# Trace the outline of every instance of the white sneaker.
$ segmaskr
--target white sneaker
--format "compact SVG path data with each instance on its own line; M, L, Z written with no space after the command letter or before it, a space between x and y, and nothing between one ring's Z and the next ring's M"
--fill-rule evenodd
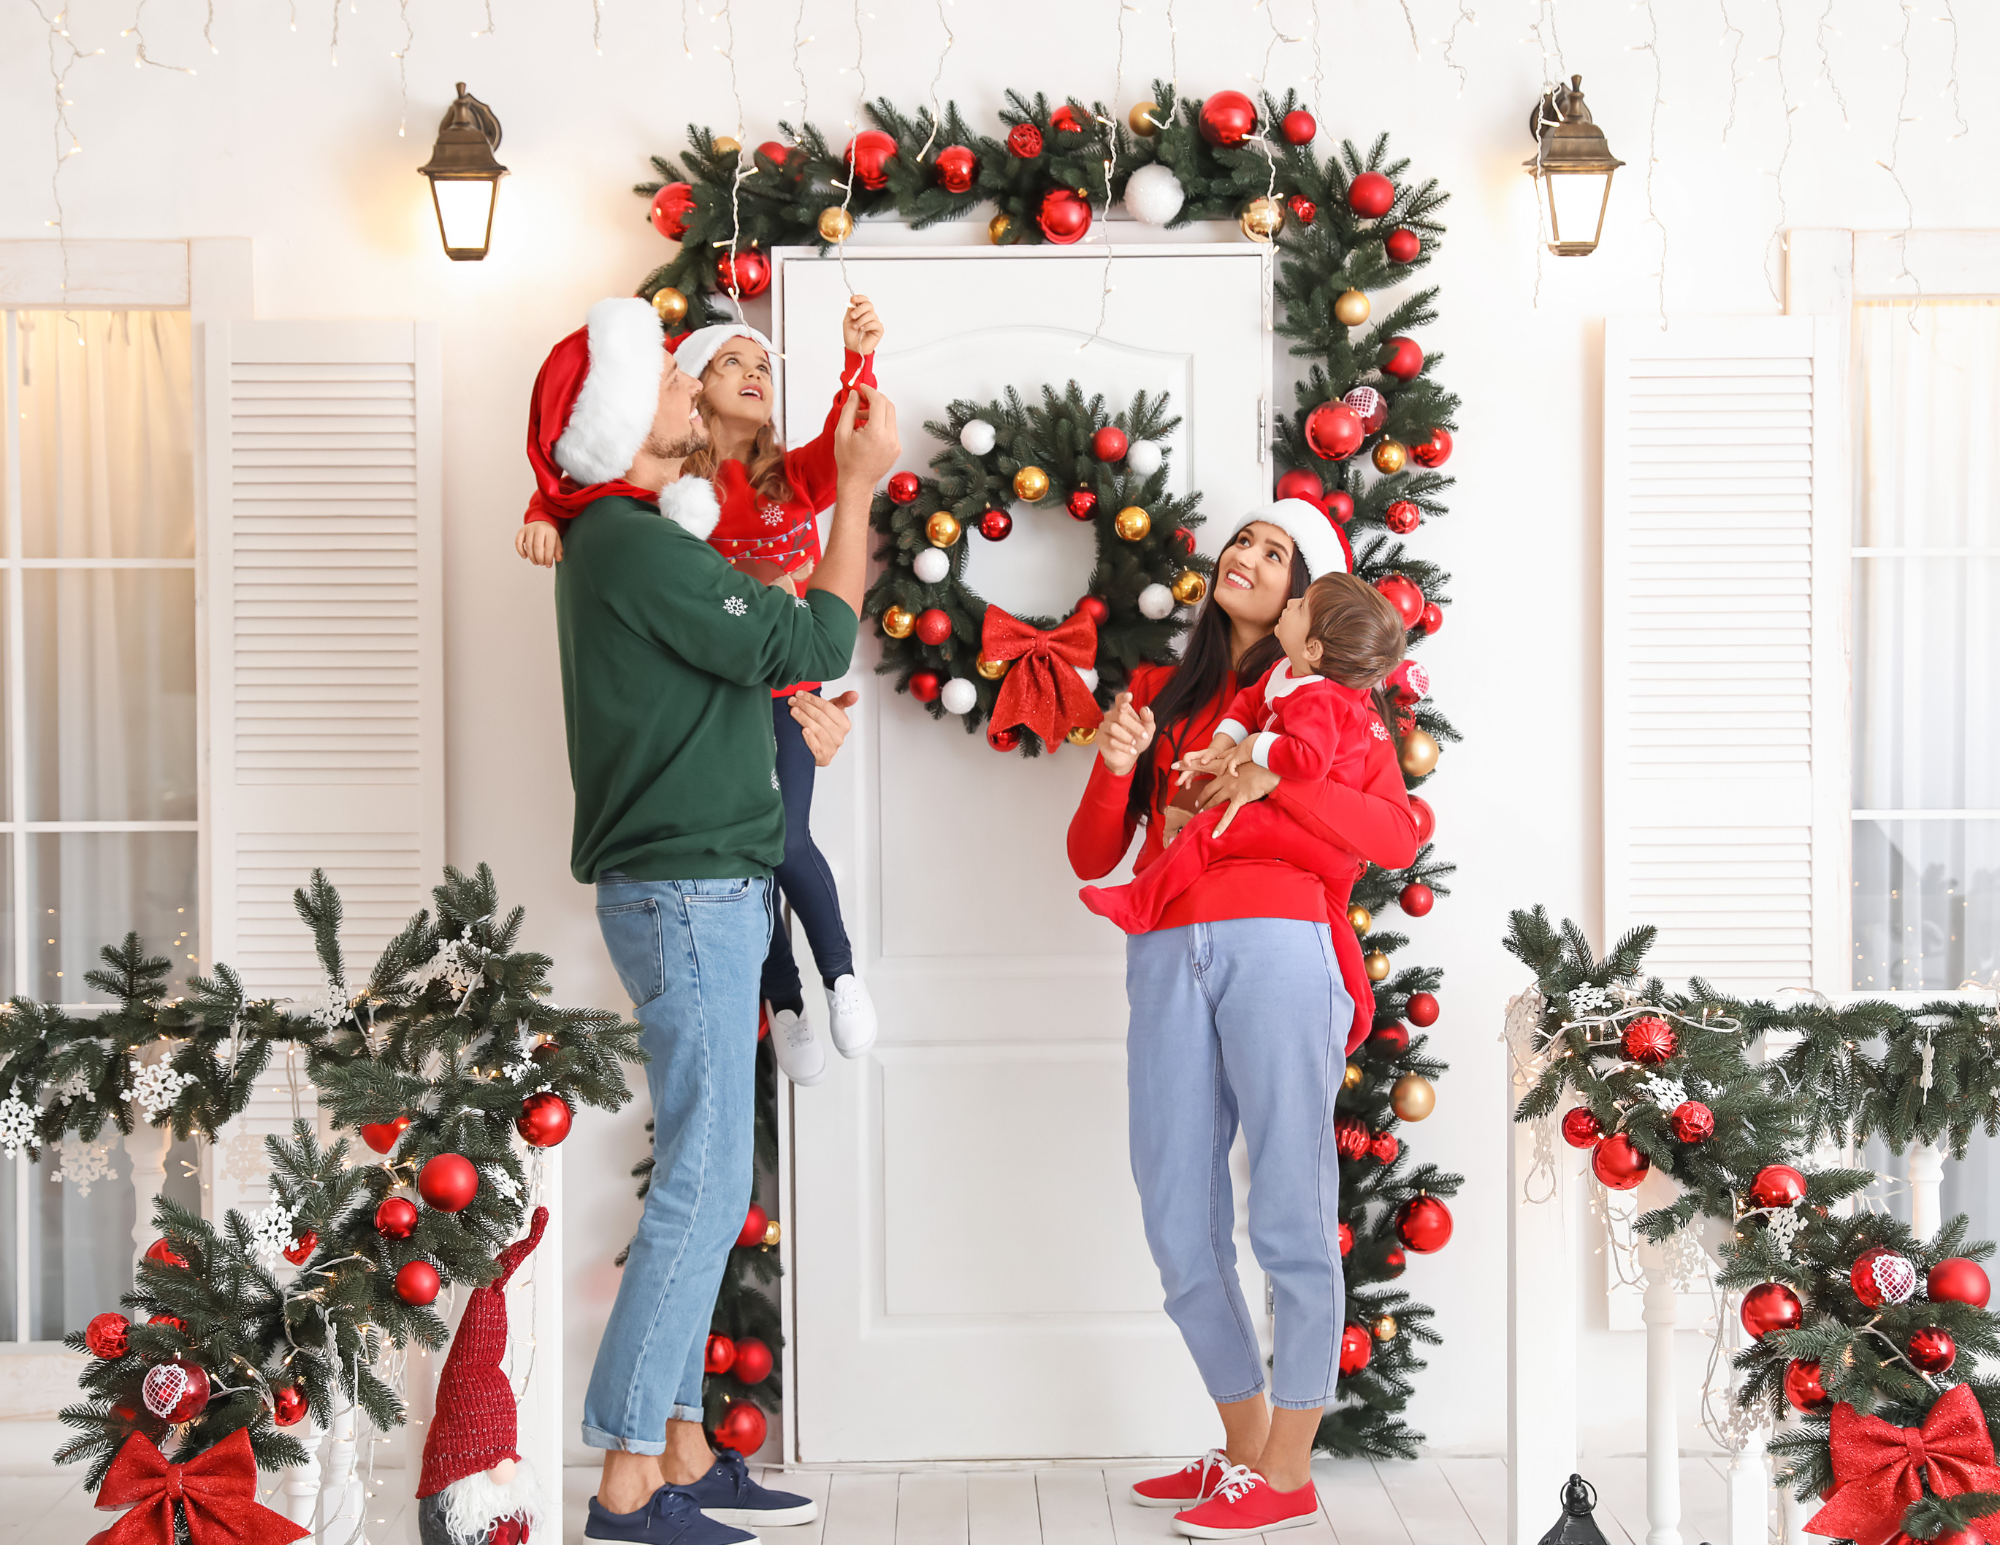
M826 1051L813 1026L803 1015L789 1009L774 1009L766 1003L771 1040L778 1065L792 1082L803 1087L810 1087L821 1080L826 1070Z
M862 1055L873 1045L877 1032L876 1010L864 985L854 974L840 976L827 991L831 1020L831 1033L835 1045L842 1055L850 1059Z

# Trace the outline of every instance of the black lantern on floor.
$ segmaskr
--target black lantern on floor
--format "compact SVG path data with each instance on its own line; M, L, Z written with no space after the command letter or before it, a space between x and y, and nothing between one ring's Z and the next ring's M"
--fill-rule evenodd
M1562 1513L1556 1523L1541 1539L1540 1545L1607 1545L1605 1537L1595 1522L1592 1513L1597 1498L1594 1489L1578 1474L1572 1473L1561 1494Z
M459 82L456 99L443 118L430 162L418 170L430 179L441 236L447 257L456 260L481 261L488 253L498 180L508 171L493 158L503 136L497 116L486 105L468 94L464 82Z
M1557 87L1544 97L1531 114L1530 129L1539 149L1524 165L1546 196L1551 228L1550 252L1560 256L1589 255L1600 240L1613 174L1624 163L1611 154L1603 131L1596 126L1582 96L1581 75L1575 75L1569 88Z

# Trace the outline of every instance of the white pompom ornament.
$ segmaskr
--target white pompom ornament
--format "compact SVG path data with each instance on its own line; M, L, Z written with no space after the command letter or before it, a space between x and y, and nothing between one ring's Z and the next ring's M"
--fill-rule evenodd
M1079 678L1088 691L1095 693L1099 683L1099 672L1093 668L1085 668L1076 672Z
M976 418L967 422L960 431L959 440L963 449L974 456L982 456L992 451L996 442L996 431L991 423Z
M1156 441L1135 441L1130 444L1125 458L1128 470L1141 477L1149 477L1162 465L1163 453L1161 446Z
M1185 200L1185 191L1173 172L1165 165L1154 163L1136 170L1128 180L1124 200L1125 209L1136 220L1154 226L1165 226L1180 212Z
M944 684L940 694L940 701L947 712L963 715L973 710L977 703L977 690L971 680L955 677Z
M934 584L944 580L949 571L949 560L945 550L935 547L926 547L913 559L913 569L916 576L923 583Z
M1176 604L1170 589L1165 584L1153 583L1143 588L1138 597L1138 606L1143 616L1153 620L1163 620L1171 614Z

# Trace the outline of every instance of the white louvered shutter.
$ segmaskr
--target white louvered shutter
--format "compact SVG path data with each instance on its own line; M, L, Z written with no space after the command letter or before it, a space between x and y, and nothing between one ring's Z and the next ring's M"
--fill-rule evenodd
M1808 317L1679 319L1664 333L1652 319L1608 320L1605 347L1605 823L1607 940L1639 922L1661 929L1649 967L1676 984L1695 973L1726 990L1748 993L1844 984L1847 805L1845 613L1849 513L1838 496L1842 406L1838 323Z
M439 347L436 327L400 321L212 323L205 338L208 793L205 917L211 958L236 968L251 996L306 997L321 990L320 970L292 896L319 866L342 892L349 985L361 983L382 947L428 899L444 857ZM214 1211L263 1201L256 1142L312 1108L310 1087L295 1099L283 1068L273 1065L251 1107L220 1146L211 1195Z

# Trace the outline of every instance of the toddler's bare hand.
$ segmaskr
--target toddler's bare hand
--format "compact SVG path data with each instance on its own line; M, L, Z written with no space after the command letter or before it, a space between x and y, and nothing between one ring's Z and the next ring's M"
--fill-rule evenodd
M538 566L548 568L561 561L563 554L562 540L554 525L546 521L526 521L517 532L514 545L518 554Z

